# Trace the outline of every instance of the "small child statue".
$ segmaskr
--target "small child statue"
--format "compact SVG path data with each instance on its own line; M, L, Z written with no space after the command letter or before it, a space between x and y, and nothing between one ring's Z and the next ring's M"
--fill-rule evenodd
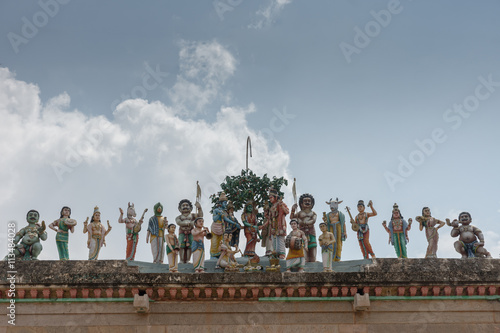
M323 266L323 272L332 272L333 261L333 257L335 238L333 233L328 231L327 223L320 223L319 226L322 233L318 238L319 244L321 247Z
M176 226L175 224L169 224L167 227L168 234L166 236L166 250L169 266L169 271L173 273L178 272L178 255L180 247L179 240L175 234Z

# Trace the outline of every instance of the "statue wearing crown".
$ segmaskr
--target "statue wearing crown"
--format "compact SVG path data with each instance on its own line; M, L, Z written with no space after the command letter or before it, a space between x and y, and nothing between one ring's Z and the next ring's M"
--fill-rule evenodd
M108 229L107 230L101 222L101 214L98 206L95 206L92 217L90 223L88 223L88 216L84 224L84 228L83 233L88 233L88 237L87 246L89 249L89 260L97 260L101 249L103 245L106 246L105 237L108 235L112 228L109 223L109 219L107 222Z

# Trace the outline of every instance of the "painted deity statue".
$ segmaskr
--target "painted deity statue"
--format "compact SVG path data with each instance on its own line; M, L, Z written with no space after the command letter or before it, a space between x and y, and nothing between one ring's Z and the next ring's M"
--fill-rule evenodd
M258 227L263 232L261 233L262 239L261 246L265 248L266 250L265 254L266 256L270 256L271 255L273 251L271 238L271 234L270 211L270 207L269 202L266 201L264 204L263 214L264 216L264 223Z
M88 233L87 247L89 248L89 260L97 260L101 249L103 245L106 246L105 237L108 235L112 228L109 223L109 220L107 220L107 224L108 228L107 230L101 222L101 215L99 207L95 206L92 217L90 223L88 223L88 216L84 224L84 228L83 233Z
M365 208L364 201L359 199L357 207L359 213L353 222L351 217L351 223L356 226L357 230L358 241L364 259L368 259L369 255L373 258L375 258L375 255L372 249L369 239L370 231L369 232L368 220L369 218L377 215L376 211L373 206L371 199L368 204L372 211L371 213L366 213Z
M126 231L126 240L127 244L126 251L126 260L134 261L139 238L139 234L144 219L144 215L149 210L146 208L143 213L139 221L135 220L136 214L134 204L129 202L127 210L127 217L123 219L123 210L119 207L120 215L118 222L121 223L125 223Z
M425 258L437 258L437 253L439 237L438 230L445 225L445 222L438 220L431 216L431 212L428 206L422 209L422 216L417 216L416 219L419 224L419 230L422 231L425 227L425 232L428 243L428 245L426 253Z
M298 229L298 224L297 220L293 219L289 222L292 230L286 238L285 245L289 250L286 259L286 264L287 272L291 272L291 268L298 267L298 272L303 272L306 260L305 259L305 253L308 246L308 239L306 235L303 231Z
M454 220L449 225L453 227L451 234L452 237L460 237L454 244L455 250L462 255L462 259L479 257L486 258L491 258L491 254L484 248L484 235L480 229L470 224L472 221L470 213L466 212L459 213L459 218Z
M184 199L179 202L178 209L181 215L177 216L175 220L177 225L179 226L180 259L181 263L187 263L190 261L191 257L193 237L191 232L194 227L194 220L199 217L203 217L203 213L201 205L197 200L195 203L196 209L196 213L192 213L193 209L193 205L191 201L187 199Z
M408 232L411 228L412 221L411 217L408 222L408 224L401 214L398 205L395 203L393 207L391 219L388 226L386 221L384 220L382 224L385 229L389 234L389 243L393 245L397 254L398 258L407 258L407 248L406 246L409 241Z
M180 244L178 239L175 234L176 224L169 224L167 227L168 234L166 236L166 249L167 257L169 265L169 272L178 272L178 255L180 248Z
M328 231L327 223L320 223L319 227L322 232L322 234L318 237L318 241L321 248L323 267L323 272L333 272L333 260L334 248L336 241L335 237L333 233Z
M285 203L283 202L278 193L275 189L270 189L269 198L270 198L271 206L269 212L269 217L267 223L271 224L270 225L270 230L267 242L271 242L271 253L274 252L279 256L279 259L285 259L285 247L286 225L286 221L285 217L289 212L289 210Z
M150 242L153 259L153 263L162 264L164 260L165 250L165 230L168 222L166 217L162 217L163 209L162 203L158 202L154 207L154 214L149 220L147 234L146 239L146 243Z
M210 258L218 258L220 255L219 247L223 240L224 228L224 218L227 214L226 209L228 202L225 192L221 192L216 208L213 209L213 222L211 226L211 234L212 234L210 250Z
M255 248L258 241L259 243L261 239L257 223L257 212L254 208L253 202L249 201L244 208L244 212L241 216L241 220L244 226L244 231L246 239L246 245L245 250L243 255L247 257L252 257L256 255Z
M223 237L223 241L220 246L220 251L221 255L220 255L216 265L216 269L220 267L225 269L229 267L234 268L238 266L238 264L235 258L235 254L239 252L238 245L233 249L231 245L232 235L231 233L224 233Z
M304 232L308 240L308 248L305 249L306 253L306 257L305 258L306 262L315 262L316 260L317 247L316 234L314 225L316 221L317 217L316 213L311 209L314 207L315 203L314 197L310 194L307 193L300 196L299 200L300 212L295 213L297 208L297 204L293 204L290 216L291 219L296 219L299 225L299 229Z
M230 243L230 245L234 247L235 246L239 247L239 243L240 233L242 227L234 215L234 205L230 202L229 202L226 208L227 213L224 217L224 221L225 229L224 233L228 233L232 235Z
M195 273L204 273L204 262L205 258L204 243L204 238L211 233L208 228L204 227L204 219L198 216L195 220L194 230L192 230L193 240L192 250L193 258L193 265L195 269Z
M65 206L61 209L60 218L49 224L49 228L56 231L56 243L60 260L69 260L69 250L68 245L69 235L69 231L74 232L74 228L77 224L76 220L70 218L71 210L69 207Z
M41 240L45 241L47 239L46 226L43 220L40 226L39 222L39 212L35 210L30 210L27 214L26 219L28 223L28 226L22 228L15 235L13 243L16 244L12 252L15 258L19 258L22 260L37 260L43 248ZM12 254L8 254L6 258L12 256Z
M330 206L331 211L327 215L324 211L323 216L323 221L326 223L327 229L329 232L333 233L335 239L335 243L333 245L333 261L340 261L341 259L342 250L343 242L347 239L347 235L345 223L345 215L338 210L338 205L344 201L338 201L337 197L335 201L331 200L325 203Z

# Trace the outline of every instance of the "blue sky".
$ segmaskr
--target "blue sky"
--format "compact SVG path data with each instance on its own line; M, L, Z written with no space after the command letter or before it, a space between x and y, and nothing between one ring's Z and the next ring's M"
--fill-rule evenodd
M207 215L210 207L208 197L227 174L236 174L244 167L246 135L252 138L254 154L249 167L258 173L297 178L298 192L314 194L318 216L329 208L324 202L335 196L354 209L358 200L372 200L380 215L370 220L372 245L378 257L396 256L380 223L390 219L391 206L397 202L405 218L419 216L423 206L429 206L436 219L457 218L460 211L470 211L474 223L485 232L486 248L497 258L500 252L498 176L499 159L497 153L500 93L498 1L438 1L362 1L224 0L191 2L75 1L45 1L1 2L0 9L0 111L2 115L0 154L1 210L4 220L17 220L22 227L26 211L37 208L46 222L55 221L62 205L69 205L80 224L70 241L71 259L86 259L87 253L81 222L99 205L104 219L109 219L114 227L101 254L102 259L122 258L125 246L124 226L117 224L118 210L132 200L139 212L161 200L169 221L176 219L178 202L185 197L194 200L197 179L204 190L202 205ZM410 232L409 257L424 257L426 247L425 237L416 224ZM460 257L454 250L448 227L442 228L438 257ZM362 257L353 231L344 245L343 260ZM58 258L51 229L41 259ZM151 254L143 232L137 260L151 261ZM289 188L285 200L289 206L293 204Z

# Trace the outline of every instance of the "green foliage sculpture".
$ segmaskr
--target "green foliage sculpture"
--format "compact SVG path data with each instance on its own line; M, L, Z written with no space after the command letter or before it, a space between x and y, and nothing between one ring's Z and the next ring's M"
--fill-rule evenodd
M278 178L274 176L270 178L265 174L261 177L258 176L250 170L242 170L240 175L236 176L226 176L224 182L220 185L222 190L226 195L229 201L233 203L235 211L238 211L242 209L248 201L253 201L255 208L264 208L264 204L269 201L269 189L273 188L278 191L279 195L283 197L283 192L280 190L283 185L288 185L288 181L283 177ZM213 205L212 208L215 208L221 192L210 196ZM264 218L263 212L258 212L257 217L260 225Z

